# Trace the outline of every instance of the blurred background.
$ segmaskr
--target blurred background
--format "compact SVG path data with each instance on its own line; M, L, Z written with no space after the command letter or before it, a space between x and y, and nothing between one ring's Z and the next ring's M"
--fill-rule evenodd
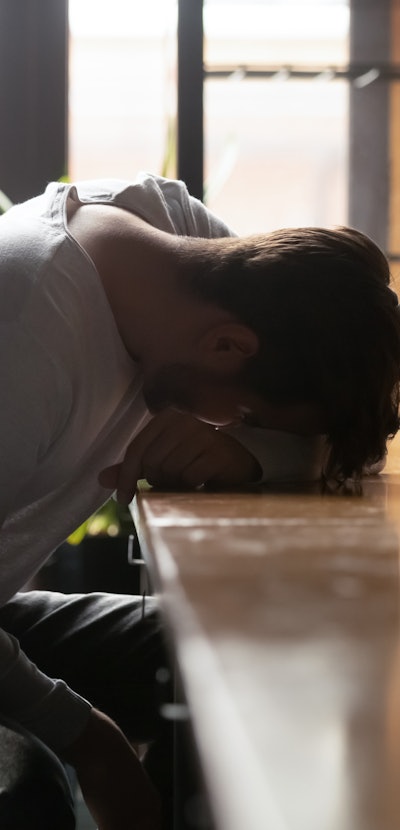
M204 64L214 71L204 82L204 170L206 203L241 234L287 225L345 223L347 214L346 188L348 117L348 84L340 80L328 80L323 72L324 66L347 64L349 48L349 10L347 2L225 2L209 0L204 5ZM95 177L101 174L132 177L139 168L175 176L173 153L177 79L176 34L177 4L168 0L115 0L112 4L95 0L70 0L70 128L69 170L72 178ZM299 67L322 67L321 74L311 79L291 79L287 67L294 64ZM276 68L275 75L253 78L248 71L268 67ZM215 73L226 69L221 77Z

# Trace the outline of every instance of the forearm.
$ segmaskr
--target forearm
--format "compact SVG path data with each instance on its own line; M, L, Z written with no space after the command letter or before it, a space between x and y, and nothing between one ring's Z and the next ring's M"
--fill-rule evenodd
M224 432L230 435L241 444L257 459L260 469L260 483L291 481L316 481L321 478L327 456L327 445L325 435L313 435L307 436L276 430L239 426L231 428L224 428Z
M82 732L91 708L90 704L66 685L62 680L55 680L46 676L21 650L17 639L0 628L0 709L4 715L16 721L33 733L56 752Z
M159 798L144 770L134 750L116 724L104 714L93 708L87 724L79 737L61 753L61 757L75 768L84 799L100 830L161 830L161 811Z

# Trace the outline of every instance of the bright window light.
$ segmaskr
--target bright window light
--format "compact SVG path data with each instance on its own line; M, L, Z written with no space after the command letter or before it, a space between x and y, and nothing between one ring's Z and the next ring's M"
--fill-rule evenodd
M127 37L150 36L156 38L164 34L166 29L175 21L176 0L146 0L145 4L142 0L97 0L69 0L69 20L72 37L88 37L92 38L105 37Z
M251 233L284 226L306 224L325 225L346 224L347 209L348 84L324 74L309 80L293 80L287 67L345 66L348 61L349 3L344 0L237 0L204 0L205 67L232 66L231 79L207 78L204 91L206 203L239 233ZM114 177L129 179L140 169L175 177L176 125L176 40L177 0L69 0L70 32L70 109L69 174L72 179ZM240 67L282 67L273 79L247 79Z

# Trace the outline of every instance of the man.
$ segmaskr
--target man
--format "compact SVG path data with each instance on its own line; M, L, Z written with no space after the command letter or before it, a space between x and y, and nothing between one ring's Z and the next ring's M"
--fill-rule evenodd
M51 750L75 767L83 794L101 830L156 830L169 824L155 791L166 789L161 760L164 730L158 718L156 672L166 659L155 607L150 602L143 620L136 598L103 595L71 596L41 592L17 593L67 535L116 491L120 502L129 503L139 478L167 486L236 486L258 481L309 480L326 475L340 482L383 457L387 438L396 432L400 357L400 321L385 258L372 242L353 230L300 229L240 240L188 193L182 183L142 174L135 183L101 182L50 185L42 196L10 210L0 221L0 376L2 389L0 499L2 527L0 535L0 709L3 724L0 735L0 825L7 828L46 827L38 791L47 805L48 827L74 827L63 772ZM155 740L145 761L156 790L138 760L130 743ZM37 786L32 786L32 768L37 769Z

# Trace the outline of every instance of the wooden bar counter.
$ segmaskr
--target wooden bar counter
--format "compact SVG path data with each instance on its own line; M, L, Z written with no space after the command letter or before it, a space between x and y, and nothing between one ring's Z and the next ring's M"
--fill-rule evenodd
M142 492L134 503L134 518L156 592L159 596L179 667L214 820L217 830L400 830L400 652L399 603L400 493L400 441L393 443L385 473L365 480L362 497L331 496L303 492L197 493Z

